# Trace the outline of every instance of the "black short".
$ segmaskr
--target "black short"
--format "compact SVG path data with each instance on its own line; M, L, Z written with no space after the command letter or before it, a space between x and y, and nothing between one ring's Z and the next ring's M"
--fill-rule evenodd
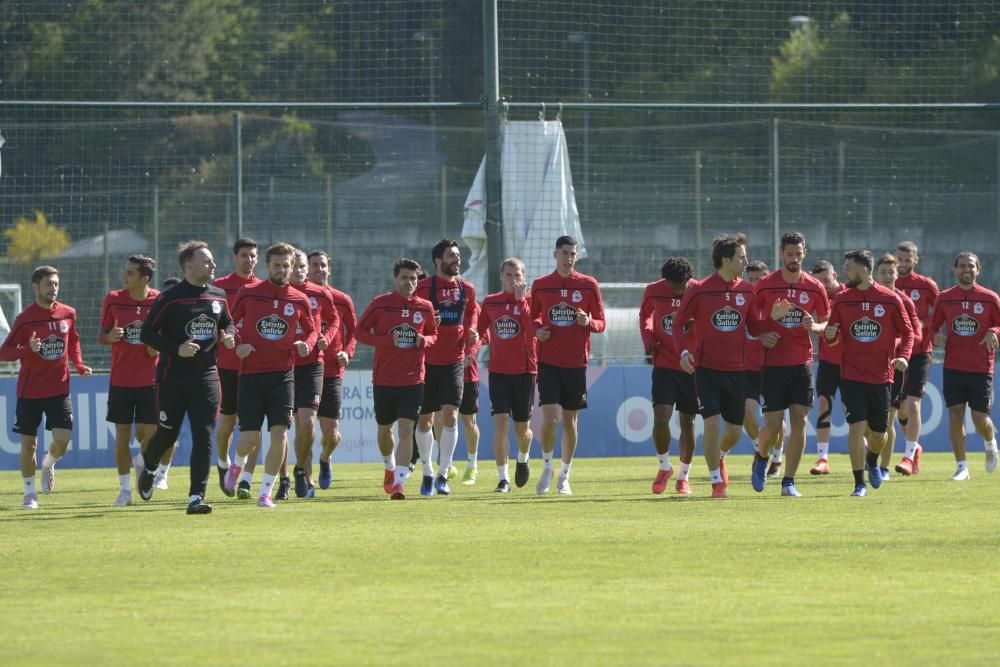
M155 386L137 387L119 387L113 385L109 387L106 422L123 425L140 424L148 424L155 425L157 421L156 393Z
M743 372L727 372L700 367L696 368L695 381L700 413L703 418L710 418L721 414L723 420L733 425L742 425L744 421L745 409L745 380Z
M866 421L871 431L877 433L885 433L888 427L888 414L890 406L890 384L874 384L844 379L841 383L841 392L847 424Z
M753 400L758 403L761 403L762 370L744 370L745 388L745 400Z
M296 410L300 408L318 410L323 388L323 365L318 362L295 367L294 374L294 406Z
M266 417L269 428L277 426L291 427L293 413L294 375L293 371L276 371L243 375L239 376L238 405L239 425L241 431L255 432L260 431Z
M459 413L465 415L474 415L478 413L479 409L479 382L466 382L464 386L461 404L459 408Z
M652 372L652 402L654 406L661 405L675 406L678 411L685 414L696 415L698 411L698 403L695 388L694 376L683 371L674 369L654 368Z
M54 429L73 429L73 418L71 402L68 395L55 396L35 399L19 397L16 403L15 421L12 427L13 432L21 435L36 436L38 427L41 423L43 414L45 418L45 429L50 431Z
M766 366L762 369L761 402L763 412L778 412L783 411L793 405L812 407L813 403L812 368L811 363L795 366Z
M334 419L339 419L341 411L343 394L342 381L342 377L324 377L323 382L322 395L318 411L318 417Z
M992 404L992 374L943 369L943 396L947 407L964 404L968 404L969 408L977 412L990 413Z
M833 399L840 387L840 365L825 361L819 360L818 369L816 380L816 394L827 398L829 403L832 404Z
M911 356L908 362L908 367L906 371L905 388L904 397L914 397L921 398L924 393L924 388L928 381L931 363L931 353L924 353Z
M538 375L539 405L558 404L564 409L574 411L587 408L586 368L566 368L540 363Z
M890 391L890 406L899 411L904 395L904 391L906 384L906 379L909 373L894 368L893 380Z
M398 387L379 385L373 385L374 412L377 424L384 426L390 425L399 419L417 420L420 407L423 400L424 384Z
M464 385L464 367L461 361L454 364L442 365L426 364L422 404L420 408L420 414L428 414L439 411L442 405L453 405L457 407L461 405Z
M490 372L489 377L489 392L491 404L491 415L504 414L510 414L512 419L516 422L528 422L531 418L535 392L536 376L530 373L516 374L505 374Z
M236 415L238 411L238 394L239 372L236 370L219 368L218 373L221 392L221 399L220 412L224 415Z

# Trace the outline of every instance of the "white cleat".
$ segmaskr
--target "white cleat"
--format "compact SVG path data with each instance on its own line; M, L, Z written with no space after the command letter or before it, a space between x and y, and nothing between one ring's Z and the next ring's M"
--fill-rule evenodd
M42 490L44 494L49 494L55 489L55 479L54 466L42 468L41 483Z
M572 491L569 483L568 478L560 475L557 479L557 493L561 495L572 495Z
M166 475L157 475L154 480L154 487L159 490L168 490L168 483Z
M997 469L998 461L998 454L997 450L986 450L985 455L985 469L987 473L993 473Z
M119 494L116 500L113 504L114 507L124 507L133 505L132 496L132 492L122 489Z
M951 478L952 481L967 481L971 479L971 477L968 468L964 468L966 469L957 470Z
M549 492L551 481L553 474L553 469L549 468L543 468L542 472L536 485L536 493L539 495L543 495Z
M34 493L24 494L22 508L26 510L31 510L38 509L37 495Z

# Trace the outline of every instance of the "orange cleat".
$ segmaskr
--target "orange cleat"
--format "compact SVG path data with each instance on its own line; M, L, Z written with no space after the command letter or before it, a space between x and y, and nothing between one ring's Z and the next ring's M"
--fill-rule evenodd
M391 494L395 481L395 470L384 470L383 487L386 494Z
M918 444L915 449L913 459L913 463L912 474L915 475L919 473L920 464L922 453L922 447Z
M652 492L658 495L663 493L667 486L669 480L673 474L673 468L666 470L658 470L657 474L652 484Z
M721 482L717 483L712 483L712 498L723 499L727 498L728 496L726 489L726 482Z
M393 500L401 500L405 499L404 490L402 484L396 483L391 488L391 493L390 498Z
M723 483L726 486L728 486L729 479L726 464L724 458L720 458L720 466L719 468Z
M825 475L830 474L830 468L827 459L819 458L810 470L810 474L815 475Z
M895 467L895 471L900 474L907 476L913 474L914 468L912 459L904 457Z
M691 495L692 493L688 480L678 480L675 484L675 489L677 494L682 495Z

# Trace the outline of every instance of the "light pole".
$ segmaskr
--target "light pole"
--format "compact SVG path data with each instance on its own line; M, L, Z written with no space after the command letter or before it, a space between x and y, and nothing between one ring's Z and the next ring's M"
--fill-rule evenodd
M570 42L581 45L582 73L582 102L589 102L590 94L590 44L588 32L573 32L568 34L567 38ZM588 110L583 111L583 151L584 173L583 187L584 191L584 210L589 216L590 212L589 202L590 196L590 168L589 163L590 153L589 149L590 115Z

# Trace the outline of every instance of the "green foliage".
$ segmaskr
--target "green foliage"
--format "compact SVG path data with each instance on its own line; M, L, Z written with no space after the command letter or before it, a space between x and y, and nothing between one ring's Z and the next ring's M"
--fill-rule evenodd
M39 210L35 210L33 217L19 216L15 218L14 226L4 230L3 234L7 241L7 257L17 262L28 264L42 257L52 257L57 256L70 245L69 236L64 229L50 224L45 214Z

